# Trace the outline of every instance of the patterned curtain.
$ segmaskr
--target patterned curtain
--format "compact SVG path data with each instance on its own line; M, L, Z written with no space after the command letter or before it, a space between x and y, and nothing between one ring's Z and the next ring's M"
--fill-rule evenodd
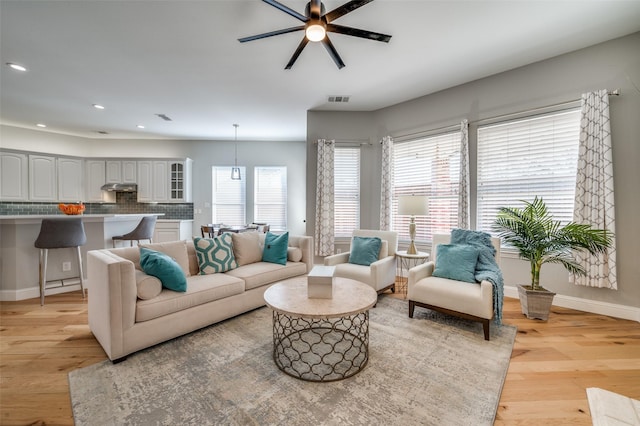
M394 179L393 154L393 138L390 136L384 136L381 142L382 148L381 175L381 195L380 218L380 230L391 230L392 222L392 203Z
M319 256L327 256L333 254L334 248L334 167L335 141L331 140L319 139L317 143L317 175L315 229L315 254Z
M457 227L461 229L469 229L470 215L469 203L470 195L469 170L469 159L468 136L468 120L464 119L461 123L460 167L458 203L458 220Z
M601 229L606 229L615 233L613 169L609 111L609 98L607 89L582 95L580 140L574 209L574 222L585 223ZM576 253L576 258L587 272L586 276L573 276L574 284L617 290L615 238L614 243L608 251L594 256L587 253Z

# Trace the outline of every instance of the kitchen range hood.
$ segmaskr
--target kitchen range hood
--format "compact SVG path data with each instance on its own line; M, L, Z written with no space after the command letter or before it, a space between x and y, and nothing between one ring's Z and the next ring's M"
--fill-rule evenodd
M101 190L105 191L116 192L133 192L137 191L137 184L131 183L109 183L102 186Z

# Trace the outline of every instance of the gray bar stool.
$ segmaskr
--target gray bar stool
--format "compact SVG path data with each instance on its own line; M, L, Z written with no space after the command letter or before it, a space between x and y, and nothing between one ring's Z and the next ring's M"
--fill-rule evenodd
M151 243L157 219L157 216L153 215L151 216L144 216L134 230L128 233L121 236L112 236L112 242L114 249L116 245L116 241L121 240L130 241L130 245L133 246L133 240L140 242L140 240L149 240Z
M44 305L45 295L48 249L71 248L75 247L77 250L81 288L83 297L85 297L84 280L80 247L86 243L86 236L83 223L81 218L54 218L42 220L40 232L34 244L36 248L40 248L39 265L39 275L40 297L41 305Z

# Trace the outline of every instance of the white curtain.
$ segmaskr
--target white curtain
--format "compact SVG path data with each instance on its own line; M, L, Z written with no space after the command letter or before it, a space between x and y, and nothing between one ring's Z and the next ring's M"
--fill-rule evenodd
M594 91L582 95L580 140L574 209L574 222L585 223L601 229L606 229L611 232L615 233L614 196L612 149L612 143L610 130L609 97L607 90ZM586 276L573 276L574 284L584 286L617 289L615 239L612 247L606 252L594 256L587 253L576 253L576 258L587 272Z
M394 180L393 153L393 138L390 136L384 136L381 142L382 148L381 173L381 195L380 218L380 230L391 230L392 222L392 203Z
M319 139L317 143L317 167L315 233L315 254L319 256L327 256L333 254L334 248L334 169L335 141L331 140Z
M459 187L458 198L458 221L457 226L461 229L469 229L470 215L469 203L470 197L469 168L468 128L468 120L464 119L461 124L460 166Z

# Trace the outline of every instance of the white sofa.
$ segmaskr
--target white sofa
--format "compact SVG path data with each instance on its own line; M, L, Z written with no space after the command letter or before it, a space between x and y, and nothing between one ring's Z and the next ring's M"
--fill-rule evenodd
M271 284L293 277L307 274L313 266L312 236L289 236L289 247L286 265L264 262L254 254L261 252L265 237L262 233L233 234L234 250L239 266L226 272L200 276L197 257L193 241L181 241L141 245L151 249L167 253L179 263L187 276L187 289L184 293L156 287L160 281L145 274L140 266L140 252L138 247L133 247L88 251L87 258L88 285L89 291L88 312L90 328L111 361L119 361L132 353L265 305L263 293Z

